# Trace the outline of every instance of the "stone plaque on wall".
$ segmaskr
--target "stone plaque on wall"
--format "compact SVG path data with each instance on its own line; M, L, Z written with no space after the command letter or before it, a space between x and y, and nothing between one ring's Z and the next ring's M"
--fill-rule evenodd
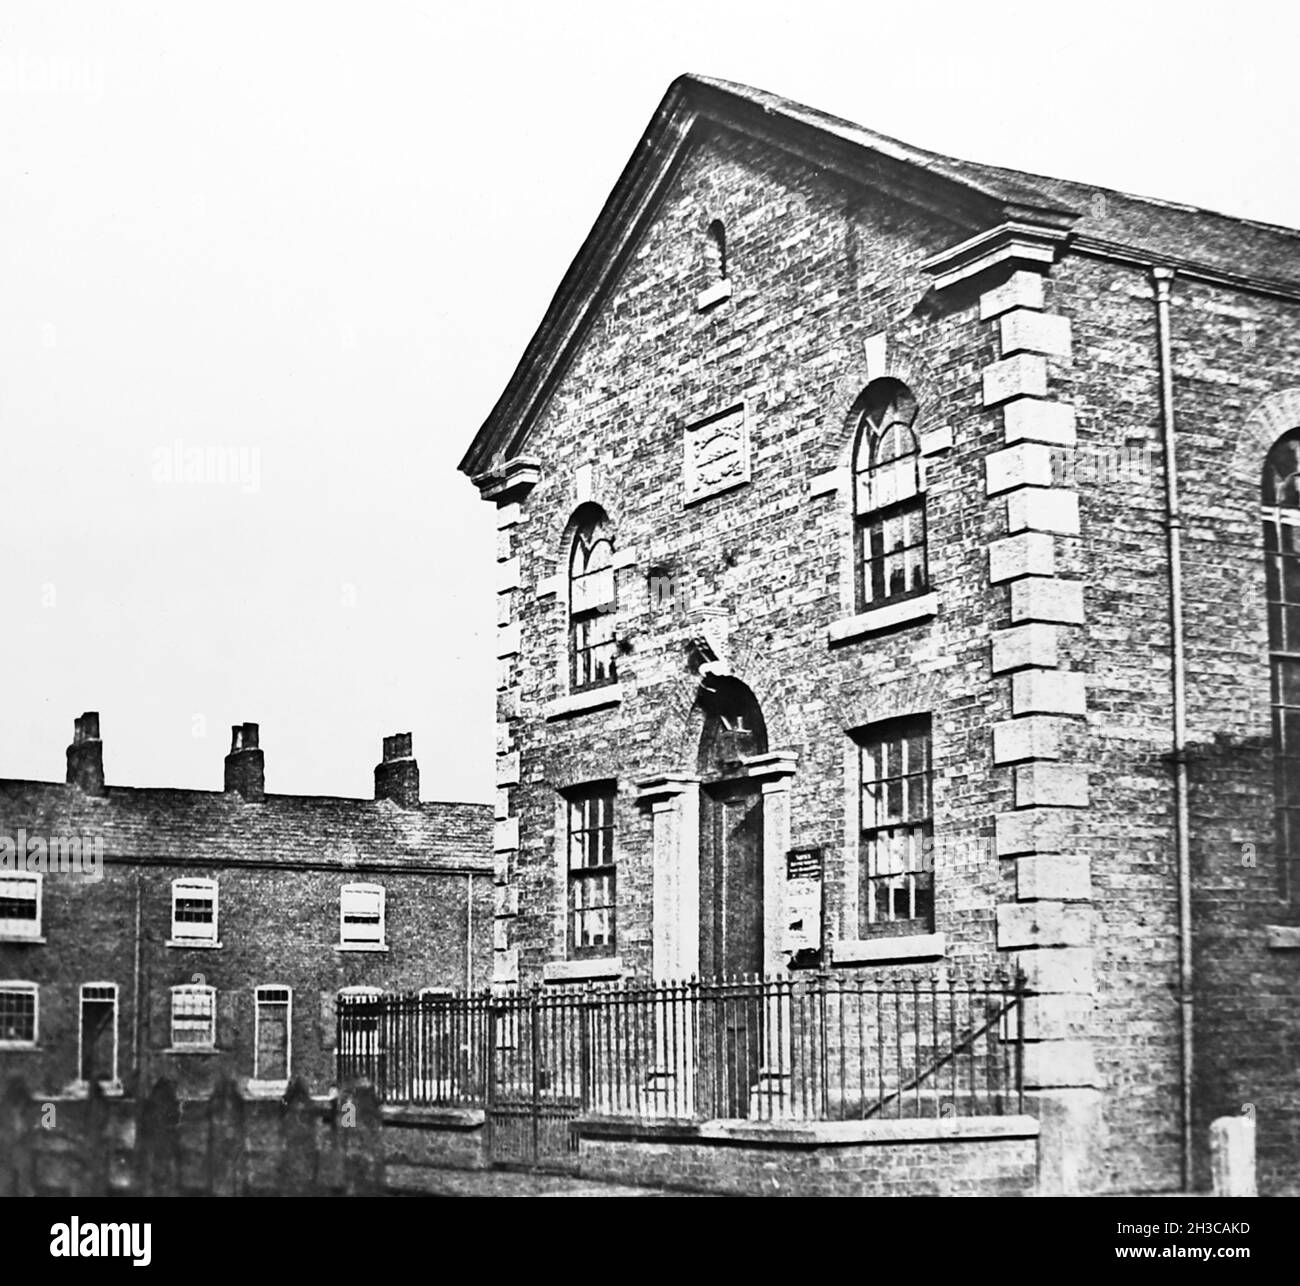
M688 427L685 432L684 461L685 503L691 503L748 482L750 474L748 427L745 409L741 404Z

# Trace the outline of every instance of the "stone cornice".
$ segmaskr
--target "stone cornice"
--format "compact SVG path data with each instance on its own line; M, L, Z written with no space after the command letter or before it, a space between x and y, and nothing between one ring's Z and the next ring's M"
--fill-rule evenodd
M1046 222L1011 219L944 250L922 262L921 269L934 277L934 290L941 292L998 270L1008 273L1017 270L1049 271L1069 239L1069 229L1056 221Z
M533 457L518 456L474 477L473 481L483 499L502 505L520 501L527 495L541 478L541 462Z

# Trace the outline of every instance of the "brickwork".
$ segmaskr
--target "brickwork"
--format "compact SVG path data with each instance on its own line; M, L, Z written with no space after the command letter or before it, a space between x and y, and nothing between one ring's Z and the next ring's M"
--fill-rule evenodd
M700 683L713 671L742 679L761 706L769 748L794 766L765 799L782 821L763 838L825 851L823 964L862 968L851 731L897 716L929 714L933 735L934 936L883 944L915 969L1019 963L1033 993L1023 1016L1030 1106L1044 1119L1042 1191L1177 1190L1182 1178L1179 928L1166 466L1175 464L1182 508L1193 952L1193 1184L1206 1185L1209 1120L1245 1110L1259 1119L1260 1191L1294 1191L1300 1088L1291 1053L1300 1023L1296 910L1278 902L1273 851L1268 642L1259 511L1260 468L1271 442L1300 421L1300 296L1288 234L1187 211L1154 215L1134 197L1088 203L1086 189L1017 175L1048 203L1071 201L1079 237L1007 226L971 240L958 206L902 190L868 140L858 184L833 164L808 164L808 141L779 147L736 105L736 124L697 129L617 259L580 261L605 284L534 404L512 387L514 420L471 450L501 523L496 979L533 982L567 955L563 789L616 778L618 949L604 976L690 971L699 956L690 925L699 831ZM884 376L903 381L915 396L924 474L930 595L863 615L853 597L851 457L856 408L867 384ZM568 547L578 506L595 502L608 515L616 540L618 682L595 696L569 693L564 670ZM698 500L684 490L689 428L743 407L743 478ZM1153 265L1196 261L1170 281L1174 462L1167 462ZM730 287L702 308L710 220L726 224ZM1146 238L1126 259L1087 241L1097 212L1115 206L1131 220L1105 234ZM951 171L924 153L915 160L936 186ZM529 354L515 383L538 383ZM784 909L765 886L765 916Z
M223 1074L247 1090L254 1071L258 987L289 988L289 1070L319 1094L334 1084L334 1008L338 990L359 985L386 991L487 986L490 970L491 877L488 806L265 796L249 802L234 793L107 787L94 796L71 784L0 782L0 838L74 836L102 844L102 864L95 877L51 871L42 878L40 942L0 938L0 979L36 984L39 998L37 1048L0 1047L0 1077L19 1075L33 1092L55 1094L78 1085L83 984L116 986L116 1084L128 1093L165 1076L184 1097L204 1096ZM178 944L173 937L173 880L215 880L217 946ZM177 1051L172 1034L172 987L209 986L216 991L215 1048ZM383 947L342 945L340 902L343 885L374 884L384 890ZM284 1084L262 1074L265 1093L279 1093ZM414 761L402 757L405 777Z
M873 226L862 214L849 218L827 183L810 171L798 177L812 193L806 196L760 150L731 139L695 158L609 307L608 329L623 366L593 345L571 372L528 447L549 466L508 529L522 589L510 589L522 645L509 673L520 718L505 721L513 750L500 758L512 776L518 750L526 767L509 787L512 817L520 819L517 880L519 907L509 940L527 972L556 957L563 900L554 853L554 787L605 776L614 761L624 782L694 767L701 727L692 709L696 679L683 660L691 612L716 608L727 622L733 667L760 697L772 744L797 753L791 843L826 845L833 855L827 885L833 937L857 936L841 894L845 731L897 714L931 711L944 736L936 738L936 780L958 780L988 755L987 731L976 695L992 608L976 590L983 551L962 539L964 497L979 483L984 423L970 375L995 346L973 317L945 325L969 351L968 365L931 371L909 342L920 325L903 326L889 369L908 375L923 406L945 406L925 427L951 427L963 445L934 457L929 470L932 576L944 594L941 621L918 666L909 634L829 648L826 626L852 611L840 584L849 524L842 489L812 498L810 480L842 465L851 446L850 407L869 376L861 342L870 320L903 312L925 245L897 210ZM598 499L614 520L619 546L636 560L619 578L620 619L629 641L619 706L562 720L541 718L544 705L560 696L554 655L564 645L563 594L547 592L564 562L566 524L584 497ZM680 497L681 424L743 397L751 401L757 426L750 487L682 511ZM649 824L628 793L620 793L620 955L629 969L645 973L650 964ZM987 956L998 872L972 842L952 857L973 876L943 882L943 911L957 956ZM703 209L730 216L734 293L719 309L697 316L685 285L693 282L694 225ZM990 827L983 792L962 798L961 787L944 793L946 833L976 841ZM841 262L847 244L866 260L892 268L866 299ZM644 577L651 564L672 567L673 602L653 603ZM676 329L685 361L653 363L648 347ZM840 282L808 307L806 282L826 278ZM784 216L759 226L744 211L776 208ZM572 435L568 425L599 423L598 436ZM498 846L514 843L515 826L498 826ZM834 353L807 367L803 348Z

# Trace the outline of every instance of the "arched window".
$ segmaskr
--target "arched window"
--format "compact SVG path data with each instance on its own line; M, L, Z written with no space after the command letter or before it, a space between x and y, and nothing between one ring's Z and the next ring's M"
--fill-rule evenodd
M707 259L710 284L725 280L728 275L725 226L721 220L715 219L710 222L708 229Z
M853 472L854 488L856 598L859 611L928 591L925 508L918 443L912 428L918 405L906 386L895 379L874 380L863 393L854 449Z
M1272 728L1275 769L1275 840L1280 897L1295 902L1300 900L1300 427L1281 437L1269 452L1263 471L1262 492L1271 669Z
M606 515L594 505L581 510L570 554L569 577L569 645L571 689L576 692L613 683L617 678L614 614L616 606L613 536Z

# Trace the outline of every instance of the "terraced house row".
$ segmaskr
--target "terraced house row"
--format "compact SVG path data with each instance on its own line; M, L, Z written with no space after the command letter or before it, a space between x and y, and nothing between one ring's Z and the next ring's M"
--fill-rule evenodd
M206 1095L222 1074L235 1078L247 1093L277 1095L298 1075L318 1094L337 1083L334 1052L338 995L372 997L391 991L479 989L489 981L490 810L486 805L422 802L410 733L386 738L373 800L268 795L257 724L236 725L221 792L106 786L98 714L78 718L65 783L3 780L0 790L0 1082L17 1075L34 1094L81 1094L95 1080L111 1093L145 1093L164 1076L185 1096Z
M539 984L559 998L578 986L748 978L751 998L696 1024L649 1017L639 1029L638 1102L579 1127L584 1165L663 1179L707 1171L738 1192L805 1167L811 1185L842 1171L846 1190L1162 1191L1206 1187L1210 1121L1245 1114L1256 1120L1260 1188L1294 1192L1300 1184L1300 848L1295 629L1300 629L1300 237L1294 232L1174 204L938 156L754 89L688 76L671 86L462 467L497 513L498 733L492 976L500 989ZM938 1003L894 1024L859 1004L870 1032L855 1045L820 1019L810 1071L802 996L884 993L887 1005L990 975L1023 978L1024 993L942 1030ZM980 1115L962 1085L938 1091L977 1035L1014 1048L1023 1103ZM918 1059L888 1095L869 1092L881 1042L905 1040ZM825 1069L846 1051L855 1091L830 1108ZM711 1060L730 1091L701 1110L698 1078ZM915 1094L916 1110L887 1123L881 1105Z

